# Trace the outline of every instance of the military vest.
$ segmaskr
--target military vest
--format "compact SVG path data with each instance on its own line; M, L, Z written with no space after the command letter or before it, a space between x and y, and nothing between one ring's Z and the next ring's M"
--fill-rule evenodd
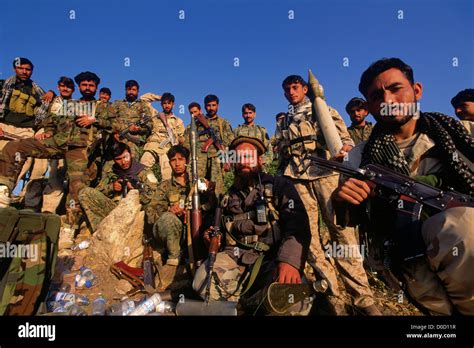
M269 251L273 245L277 245L281 238L280 228L278 223L279 215L273 204L273 184L269 182L263 183L263 193L258 188L254 188L247 194L241 191L232 191L225 195L221 204L224 209L223 220L226 233L226 242L227 246L237 246L244 249L254 249L258 251L265 252Z

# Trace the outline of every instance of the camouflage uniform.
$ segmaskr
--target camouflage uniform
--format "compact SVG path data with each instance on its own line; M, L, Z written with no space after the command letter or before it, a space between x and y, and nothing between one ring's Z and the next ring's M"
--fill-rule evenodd
M361 127L360 126L352 125L347 129L349 133L355 144L356 145L364 141L367 141L372 131L373 127L372 123L368 122L366 122L365 126Z
M186 184L182 185L176 181L175 177L173 177L160 183L154 195L148 208L148 222L153 225L153 233L155 238L166 246L169 258L179 258L181 241L183 237L184 227L183 219L168 211L171 206L177 204L184 208L187 204L191 187L188 178Z
M166 154L171 147L177 144L172 144L169 138L167 129L159 117L157 116L153 118L153 123L152 134L148 139L144 147L144 153L141 158L140 162L150 168L155 164L158 158L161 174L161 181L171 179L171 168ZM183 143L184 127L183 120L171 113L167 118L168 125L172 131L177 142Z
M112 105L117 118L113 126L115 132L119 133L129 127L130 124L138 122L144 116L148 116L152 115L152 109L148 103L141 100L137 100L131 103L125 100L115 101ZM150 133L151 123L148 128L145 126L140 128L140 131L136 132L129 132L129 134L138 140L138 144L126 138L121 141L127 144L130 148L132 152L132 156L136 158L140 157L142 153L142 149Z
M140 193L140 202L147 215L149 213L148 206L151 201L153 193L156 189L158 183L156 178L151 170L138 163L133 162L129 170L120 170L115 164L112 168L112 170L103 177L96 188L87 187L81 190L79 194L79 202L91 227L93 232L95 232L100 222L115 208L122 197L121 194L113 190L113 183L124 176L128 178L132 177L138 180L143 186L138 188Z
M39 86L33 87L33 80L22 81L15 76L9 79L14 79L13 84L11 87L15 92L15 98L18 92L20 92L31 97L27 102L36 103L29 108L25 105L19 110L13 106L19 105L11 102L14 98L13 93L8 100L3 101L3 90L0 94L0 99L6 104L6 108L3 110L3 114L0 113L0 127L5 131L24 138L32 138L38 130L36 122L38 121L36 109L40 106L46 110L47 104L43 104L41 100L45 92ZM22 168L15 186L30 170L30 180L43 179L48 167L47 161L42 159L36 159L28 158L25 162ZM1 139L0 142L0 151L2 151L9 141ZM23 189L19 196L23 196L26 192L26 189Z
M27 157L42 158L64 158L68 169L67 175L69 180L69 197L67 207L68 213L71 225L77 224L77 215L79 211L76 205L79 190L88 186L95 172L89 165L89 156L91 152L93 143L101 138L100 130L109 130L115 116L111 111L109 106L99 101L94 101L87 105L92 105L92 112L97 120L94 124L87 127L80 127L76 125L74 112L68 113L67 110L75 110L84 106L83 101L70 101L63 106L67 109L57 114L50 113L44 122L45 133L51 136L43 140L27 139L11 142L6 145L0 157L0 183L6 185L9 189L13 190L17 177Z
M265 163L266 167L273 161L273 157L271 145L269 136L265 127L261 126L255 124L251 126L244 124L238 126L234 131L235 137L243 136L256 138L262 141L266 148L267 148L267 152L264 156Z
M324 247L334 242L342 247L358 245L354 231L337 225L335 219L331 196L332 192L337 188L339 175L314 165L307 167L303 161L304 156L308 153L328 159L331 157L322 134L317 123L313 121L311 103L307 98L299 104L294 106L290 105L288 115L277 129L276 139L280 139L280 154L286 163L282 173L292 180L303 202L309 217L312 237L308 261L318 276L325 278L329 284L332 295L327 297L335 314L346 314L345 309L337 279L335 266L325 252ZM362 308L368 307L374 304L373 295L370 289L365 271L360 257L337 257L333 260L340 271L340 275L348 292L353 296L355 305ZM342 140L343 144L354 145L342 118L336 110L329 106L330 113ZM319 223L319 211L329 231L329 236L324 234Z
M197 136L198 143L197 146L198 147L197 151L198 173L199 177L205 178L210 181L214 182L216 185L215 191L217 195L223 193L224 193L224 176L223 165L219 159L219 150L213 143L206 152L201 146L210 138L205 134L199 135L199 133L205 131L205 128L198 122L196 122ZM224 147L227 148L228 146L234 138L234 134L230 123L225 119L219 116L212 118L207 118L209 125L221 139ZM185 146L190 147L190 126L187 126L185 134Z
M283 177L276 177L266 174L261 174L262 187L241 187L235 182L222 201L224 226L220 229L225 233L221 239L223 246L223 250L217 254L212 277L210 294L211 300L219 301L237 301L241 300L249 304L253 302L252 298L259 297L264 290L274 279L274 272L279 262L285 262L302 272L311 239L308 217L298 194L290 180ZM194 290L203 298L205 297L208 260L197 270L193 283ZM265 199L268 223L258 223L256 217L256 200L258 196L258 192L262 192ZM247 286L250 277L249 270L260 258L264 258L255 282L242 298L242 293Z

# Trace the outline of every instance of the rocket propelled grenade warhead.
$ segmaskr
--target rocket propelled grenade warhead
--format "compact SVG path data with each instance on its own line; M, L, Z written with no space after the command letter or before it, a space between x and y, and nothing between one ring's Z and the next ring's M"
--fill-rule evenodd
M322 87L314 75L311 70L308 71L309 77L308 76L309 91L308 95L312 104L312 108L314 115L315 115L327 145L329 151L332 157L335 157L341 150L343 145L340 136L324 98L324 93Z

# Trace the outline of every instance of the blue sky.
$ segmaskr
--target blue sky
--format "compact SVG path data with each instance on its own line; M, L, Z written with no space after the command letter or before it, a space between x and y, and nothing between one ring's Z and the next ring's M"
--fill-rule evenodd
M325 88L328 103L340 111L347 122L344 106L351 97L360 95L357 88L361 73L374 61L382 57L400 57L413 67L416 79L424 84L424 96L421 102L422 110L442 112L453 115L450 99L460 90L474 87L474 24L474 1L470 0L352 0L313 1L295 0L230 0L118 1L82 0L50 1L46 0L26 1L2 0L0 78L12 75L11 62L17 56L28 56L35 64L33 79L46 89L55 89L59 75L74 76L81 71L90 70L96 72L102 80L100 87L112 88L112 100L124 98L124 81L131 78L139 81L142 93L150 91L160 94L167 91L175 95L177 105L186 105L193 100L202 103L205 94L217 94L221 100L219 114L229 119L234 128L241 123L241 105L248 102L257 106L257 122L267 127L272 136L275 114L288 108L280 83L289 74L299 74L307 78L307 69L311 68ZM189 114L180 115L178 107L174 111L189 124ZM240 67L234 67L234 58L239 58ZM185 20L179 18L179 10L184 10ZM123 66L127 56L130 60L130 67ZM349 59L349 66L343 66L345 56ZM75 19L70 19L70 11L75 11ZM294 11L294 19L289 19L289 11ZM459 66L452 67L455 57ZM401 9L404 19L398 19Z

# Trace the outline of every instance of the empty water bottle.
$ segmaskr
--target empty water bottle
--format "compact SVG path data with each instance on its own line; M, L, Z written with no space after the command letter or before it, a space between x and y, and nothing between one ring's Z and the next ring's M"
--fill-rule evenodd
M99 297L93 301L92 307L93 307L92 311L92 315L98 315L102 316L105 315L106 299L101 295L99 295Z
M75 281L75 286L79 288L88 288L92 287L93 283L96 278L92 270L83 266L83 267L80 268L80 274L77 275Z
M154 295L153 295L148 299L137 306L130 314L130 315L135 316L145 315L156 310L156 308L161 301L161 299L160 295L155 293Z
M75 245L70 249L74 251L78 250L82 250L88 248L90 246L90 242L89 240L85 240Z
M107 309L107 315L112 316L124 316L128 315L134 310L136 306L134 301L132 300L127 300L122 302L114 304Z
M50 301L61 301L75 303L79 305L87 305L90 303L88 298L86 296L64 292L51 292L49 298L50 296Z

